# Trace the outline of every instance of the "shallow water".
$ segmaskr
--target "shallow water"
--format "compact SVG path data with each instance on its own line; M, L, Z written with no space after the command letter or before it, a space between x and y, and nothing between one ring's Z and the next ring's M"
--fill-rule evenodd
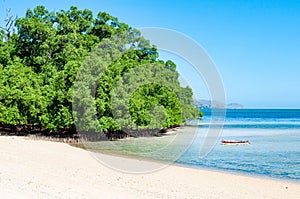
M220 139L227 139L250 140L251 144L250 145L232 146L221 145L219 141L208 155L202 159L199 158L199 146L202 138L196 140L187 152L177 160L177 163L200 167L206 167L224 170L242 172L267 176L268 177L282 178L296 180L300 180L300 132L296 129L291 130L259 129L250 129L224 129Z
M176 134L161 137L143 138L123 140L112 142L108 142L94 143L89 145L89 149L96 151L102 151L137 156L176 163L201 168L208 168L261 175L267 177L295 180L300 183L300 110L274 110L245 109L241 110L228 110L225 122L222 131L222 135L215 140L215 146L207 156L200 158L200 152L205 142L210 129L219 128L220 125L214 126L210 125L211 116L208 111L200 127L185 127L178 130ZM242 146L225 146L220 144L222 139L250 140L251 144Z
M197 152L203 138L197 138L190 149L176 162L189 165L199 167L204 167L255 174L271 177L288 179L300 181L300 110L290 109L229 109L227 111L222 133L218 143L209 154L203 159L197 158ZM225 146L220 144L220 139L225 139L250 140L251 144L243 146ZM211 119L211 110L204 110L206 116L203 121L202 130L213 128L215 127L208 124Z

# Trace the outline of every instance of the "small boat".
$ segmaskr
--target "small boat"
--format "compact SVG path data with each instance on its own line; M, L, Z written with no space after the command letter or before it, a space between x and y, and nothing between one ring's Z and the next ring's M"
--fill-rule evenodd
M223 140L221 141L222 145L246 145L250 144L250 141L248 140L241 141L239 140Z

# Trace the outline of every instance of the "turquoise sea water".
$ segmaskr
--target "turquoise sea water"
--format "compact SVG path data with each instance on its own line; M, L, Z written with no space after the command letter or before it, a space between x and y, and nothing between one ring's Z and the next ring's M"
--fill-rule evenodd
M227 111L221 137L211 152L204 159L199 159L199 146L201 145L203 137L199 134L190 148L177 161L177 163L197 167L205 167L224 170L255 174L270 177L295 180L300 182L300 110L268 109L233 109ZM220 144L220 139L227 139L250 140L251 144L244 146L225 146ZM208 128L215 128L210 125L210 110L204 110L205 116L202 122L204 124L199 128L203 131Z
M198 168L206 168L258 175L280 179L294 180L300 183L300 110L252 109L233 109L227 111L224 125L221 130L221 135L214 140L215 144L210 153L203 158L200 156L200 152L211 129L220 128L218 123L215 127L211 123L211 115L210 110L205 110L205 116L199 127L186 127L180 128L174 133L170 135L159 137L137 138L133 138L111 142L101 142L86 144L89 149L95 151L137 156L158 160L166 161ZM251 144L242 146L225 146L220 144L222 139L250 140Z

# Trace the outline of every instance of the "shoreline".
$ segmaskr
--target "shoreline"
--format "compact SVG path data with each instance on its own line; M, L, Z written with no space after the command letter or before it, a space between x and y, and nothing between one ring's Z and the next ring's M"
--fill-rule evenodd
M189 168L197 170L203 170L213 172L218 172L232 175L257 178L268 180L280 181L281 182L300 184L300 179L279 178L274 177L265 175L263 174L256 174L244 171L241 171L222 169L212 167L198 166L180 163L175 162L177 161L171 163L167 161L153 159L136 155L125 154L125 153L122 154L118 152L108 151L101 151L103 152L89 150L83 147L75 146L79 144L70 144L66 143L69 145L76 148L82 149L88 152L89 153L93 153L103 155L113 156L116 157L129 159L136 160L136 159L155 163L159 163L169 166L176 166L185 168Z
M220 171L215 171L199 168L191 168L175 164L168 165L163 169L153 172L141 174L131 174L119 172L108 168L94 159L86 150L74 147L64 143L25 139L24 137L12 137L0 136L0 159L1 163L0 168L0 194L6 198L64 198L68 197L73 198L139 198L170 198L263 198L297 198L300 194L300 184L288 182L281 180L268 179L229 173ZM151 162L137 159L127 158L107 155L107 157L123 163L125 161L135 164L139 163L152 164Z
M51 137L37 136L16 136L26 139L40 141L48 141L53 142L64 143L69 145L73 147L83 149L89 153L93 153L106 155L118 157L123 158L136 159L145 161L149 161L154 163L158 163L162 164L167 165L166 167L174 165L175 166L185 167L188 168L204 170L210 171L219 172L235 175L239 175L249 177L260 178L268 180L283 181L289 183L293 183L300 184L300 179L283 178L271 176L260 174L252 173L245 171L232 170L205 166L199 166L188 164L167 161L155 159L149 157L145 157L133 154L129 154L125 152L106 150L99 151L95 150L87 149L85 145L81 142L74 143L72 142L69 143L67 142L52 140ZM186 131L188 128L192 129L195 127L191 125L183 125L183 126L172 128L165 133L158 137L157 136L147 137L130 137L112 141L110 140L100 141L103 142L114 142L131 140L146 139L160 138L175 135L178 133L182 133L182 131Z
M279 178L268 176L261 174L256 174L247 172L232 170L221 169L209 167L200 167L189 165L174 163L175 166L179 166L194 169L198 169L208 171L222 173L237 176L241 176L253 178L265 180L268 180L282 182L296 184L300 185L300 180L284 178Z
M198 169L204 169L204 170L220 172L236 175L249 176L247 177L262 178L268 180L275 180L284 181L292 183L300 184L300 179L291 178L285 177L273 176L265 174L252 173L247 171L222 168L203 166L188 164L177 162L176 161L172 162L165 160L157 159L149 157L142 156L138 154L129 154L125 152L121 151L111 150L106 149L99 151L100 150L95 150L87 149L84 145L83 143L80 144L84 147L79 147L90 152L103 154L108 155L116 156L124 158L138 159L141 160L148 161L170 165L180 166L189 168ZM175 137L177 133L189 132L190 133L192 132L188 129L194 129L194 127L193 126L185 125L187 126L183 126L172 129L170 134L162 134L164 135L157 138L159 139L164 138L175 135ZM158 137L136 137L138 138L131 137L133 138L129 138L117 140L112 142L113 143L118 142L122 142L130 140L136 140L134 141L152 139ZM76 143L74 144L70 144L71 146L78 147Z

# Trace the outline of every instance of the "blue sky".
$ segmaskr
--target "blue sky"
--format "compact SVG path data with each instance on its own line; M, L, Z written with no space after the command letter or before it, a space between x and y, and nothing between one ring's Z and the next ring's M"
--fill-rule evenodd
M121 21L137 28L146 27L159 27L172 29L181 32L197 41L206 51L214 61L222 77L228 102L238 102L252 108L300 108L300 1L284 0L280 1L274 0L257 0L223 1L211 0L203 1L153 0L149 1L137 0L124 0L96 1L92 0L78 1L64 1L0 0L0 20L5 18L5 9L10 8L12 13L23 17L27 8L33 8L37 5L45 5L48 10L68 9L72 5L77 5L80 9L87 8L93 11L95 15L99 11L105 11L116 17ZM203 87L199 86L195 92L201 93ZM179 61L182 65L178 68L184 68L184 62ZM168 57L164 53L163 58ZM206 98L205 93L202 98Z

